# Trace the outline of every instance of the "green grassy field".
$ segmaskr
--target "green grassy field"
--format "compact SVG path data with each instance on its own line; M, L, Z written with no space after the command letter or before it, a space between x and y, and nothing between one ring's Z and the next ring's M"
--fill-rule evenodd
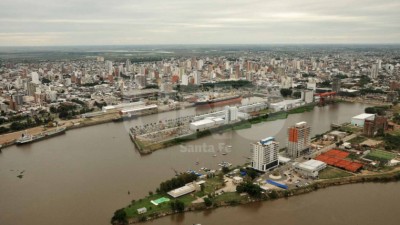
M354 144L359 144L365 141L366 139L367 141L367 138L360 136L358 136L348 141L349 143Z
M143 198L132 203L132 204L125 208L125 212L126 212L128 218L138 217L137 209L144 207L146 207L147 211L147 213L141 215L146 216L156 213L163 212L167 212L170 210L170 206L169 202L165 202L157 206L153 204L149 201L154 200L155 200L162 197L170 198L170 202L176 200L169 196L160 194L154 194L154 195ZM194 197L190 195L186 195L181 197L177 198L179 200L183 202L184 202L185 206L187 206L191 204L191 202L195 200L195 197Z
M234 204L240 203L241 201L245 199L245 197L239 196L241 195L235 192L228 192L230 193L225 193L221 195L215 197L214 202L218 204L222 203L222 202Z
M386 151L380 150L374 150L367 154L367 156L365 158L373 160L382 161L386 162L394 158L395 156L394 154Z
M323 170L319 172L319 179L331 179L345 177L352 176L352 174L343 170L333 167L329 166Z

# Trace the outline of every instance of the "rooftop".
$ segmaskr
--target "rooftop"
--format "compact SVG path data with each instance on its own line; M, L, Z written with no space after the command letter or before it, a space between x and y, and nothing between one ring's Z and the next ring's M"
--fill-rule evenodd
M360 114L356 116L352 117L352 119L359 119L363 120L368 118L373 117L376 115L374 114L363 113L361 114Z

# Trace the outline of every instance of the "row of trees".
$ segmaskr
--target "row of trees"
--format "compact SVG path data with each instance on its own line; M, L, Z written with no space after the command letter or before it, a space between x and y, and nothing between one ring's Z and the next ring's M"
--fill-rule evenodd
M37 126L48 124L48 123L53 121L54 119L50 114L46 114L41 116L36 115L32 117L28 116L27 116L23 119L19 121L15 121L11 123L9 127L3 126L0 127L0 134L2 134L10 132L18 131Z
M299 91L292 92L294 91L291 89L282 88L281 90L280 88L280 92L283 97L293 96L295 98L300 98L301 96L301 92Z
M157 189L157 192L167 192L172 190L183 186L186 184L196 180L198 178L196 174L193 174L183 173L179 175L178 176L166 181L162 182L160 185L159 189Z
M387 111L389 107L387 106L375 106L373 107L368 107L364 109L365 113L376 114L380 115L381 116L382 116L386 114L386 109Z

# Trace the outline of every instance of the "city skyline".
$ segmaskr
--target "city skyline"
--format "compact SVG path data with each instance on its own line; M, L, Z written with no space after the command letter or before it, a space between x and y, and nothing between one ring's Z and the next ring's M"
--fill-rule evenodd
M80 45L132 45L173 44L347 44L392 44L399 43L400 31L400 16L397 12L400 2L389 0L380 2L374 1L355 1L349 2L340 0L334 2L307 0L293 2L287 1L212 1L192 2L170 1L166 2L154 1L123 1L113 4L103 1L43 1L37 2L4 0L0 4L1 11L0 22L3 29L0 35L0 46L47 46Z

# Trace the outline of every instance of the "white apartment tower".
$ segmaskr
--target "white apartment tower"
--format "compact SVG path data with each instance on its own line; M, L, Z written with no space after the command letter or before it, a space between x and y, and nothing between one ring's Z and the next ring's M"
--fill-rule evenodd
M233 106L232 107L228 106L225 106L225 124L227 124L233 121L237 121L238 119L238 108Z
M288 130L288 137L287 152L288 156L292 157L293 158L298 158L309 150L311 142L311 128L307 123L303 121L303 122L296 123L295 126L289 127Z
M276 167L279 165L278 157L279 147L279 143L275 141L275 137L269 137L252 144L251 143L252 148L251 150L252 160L251 165L253 169L260 171L267 171Z

